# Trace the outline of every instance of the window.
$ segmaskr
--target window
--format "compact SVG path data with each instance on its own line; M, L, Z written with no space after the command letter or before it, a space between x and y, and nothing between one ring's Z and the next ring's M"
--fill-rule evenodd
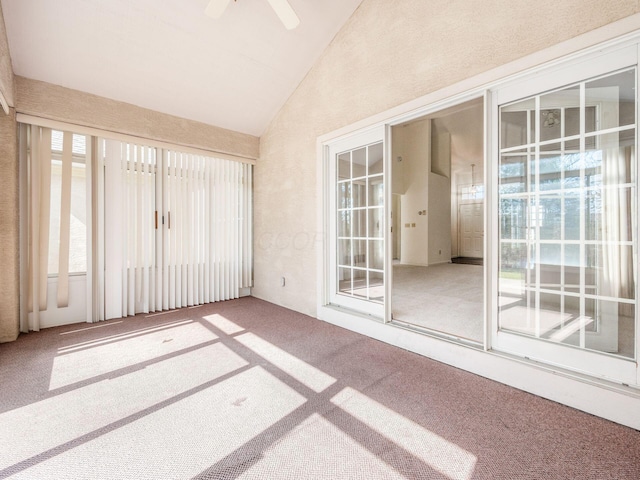
M636 68L630 68L586 80L511 103L500 106L499 217L499 330L631 359L635 358L636 276L635 250L637 246L636 225Z
M72 133L71 201L70 206L69 231L69 273L85 273L87 269L87 264L86 189L86 166L85 162L86 150L86 136ZM51 130L51 151L50 218L48 268L48 275L57 275L59 268L60 240L62 181L63 131Z

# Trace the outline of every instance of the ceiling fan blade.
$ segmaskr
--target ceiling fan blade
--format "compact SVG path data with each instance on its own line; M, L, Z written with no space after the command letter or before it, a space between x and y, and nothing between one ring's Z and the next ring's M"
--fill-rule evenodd
M215 19L220 18L229 4L230 0L210 0L210 1L205 10L205 14L210 17Z
M295 28L299 25L300 21L298 17L293 9L287 0L268 0L268 1L273 9L284 25L286 29L290 30Z

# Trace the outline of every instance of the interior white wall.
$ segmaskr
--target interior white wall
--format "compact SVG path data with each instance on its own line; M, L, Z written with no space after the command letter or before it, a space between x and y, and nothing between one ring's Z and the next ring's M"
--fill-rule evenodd
M451 201L450 178L431 172L430 171L429 176L428 199L428 208L427 212L428 222L428 265L450 262L451 256Z
M401 156L402 162L397 161L395 165L401 168L396 176L402 176L400 227L401 231L401 263L415 265L429 265L428 246L429 220L427 215L429 198L429 182L431 154L431 124L429 118L402 126L396 128L402 131L397 140L393 139L393 150L396 155L396 159Z

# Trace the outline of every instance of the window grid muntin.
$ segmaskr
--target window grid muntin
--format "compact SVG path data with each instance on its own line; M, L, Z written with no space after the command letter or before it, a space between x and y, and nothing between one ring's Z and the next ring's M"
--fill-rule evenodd
M384 170L370 173L371 150L379 148L382 152L382 142L375 143L336 154L335 158L337 163L336 194L337 207L336 226L337 259L336 266L337 283L336 294L345 296L364 299L381 304L384 300L384 295L372 295L372 288L384 286ZM360 174L354 177L354 152L365 152L364 163L364 175ZM372 242L380 242L380 247L378 251L382 257L382 268L374 268ZM379 212L378 216L380 225L377 237L371 235L371 216L372 212ZM355 243L360 242L364 243L364 266L357 265ZM340 161L345 161L348 154L349 164L349 178L340 178ZM378 202L371 202L371 187L375 185L379 185L381 190ZM342 285L341 272L349 272L348 282L350 286L347 291ZM344 257L341 247L341 243L350 245L347 262L342 261ZM358 294L357 280L361 280L364 274L364 295ZM364 229L360 223L355 233L356 218L361 218L359 214L364 214ZM350 224L346 230L341 220L346 218ZM382 277L380 282L374 282L375 274ZM364 188L354 189L355 183L362 187L364 182ZM360 201L355 205L356 195ZM364 205L362 205L362 195L364 195ZM357 190L361 191L357 194L353 193ZM357 253L358 258L363 254Z
M499 225L499 238L498 297L503 293L501 274L503 270L503 245L526 245L526 264L531 265L533 249L535 258L535 265L540 265L541 245L558 245L560 249L560 288L556 290L543 288L540 277L540 268L536 268L533 287L530 268L525 269L526 284L519 287L526 292L526 311L529 322L534 295L535 337L540 339L540 294L560 296L560 317L565 311L565 298L580 298L580 320L585 318L585 304L587 300L633 305L637 303L634 284L633 298L625 298L621 295L613 296L587 292L587 289L598 289L597 285L591 286L586 285L587 247L600 247L613 244L620 247L627 246L633 249L633 279L637 282L637 271L635 267L635 254L637 242L635 227L631 219L631 240L586 239L585 203L590 192L627 191L630 199L628 207L635 213L637 174L635 166L637 152L634 150L627 174L633 181L622 183L604 184L606 180L602 178L593 185L585 184L592 177L586 174L585 162L589 152L598 151L598 138L604 138L608 135L632 131L635 148L637 119L634 115L634 123L616 127L603 128L596 109L594 129L587 133L585 123L586 85L600 79L616 75L622 72L613 72L552 91L559 91L574 87L580 88L580 134L565 137L565 112L568 107L561 108L561 136L548 140L540 141L540 101L548 92L500 106L499 115L500 127L498 135L502 135L502 114L507 107L533 100L535 105L534 116L534 138L532 142L531 113L527 110L526 141L523 145L511 145L502 149L502 139L498 143L500 150L498 200L500 206ZM540 198L559 194L561 207L560 239L541 240L540 235L540 224L534 225L534 241L527 234L524 239L502 238L503 228L502 201L511 199L525 200L525 229L530 233L532 228L530 214L532 202L540 206ZM565 188L567 170L562 162L560 170L560 189L540 190L540 158L551 158L554 153L559 153L561 163L567 155L578 154L580 169L578 187ZM565 247L569 245L579 245L580 284L579 293L566 290L565 268L566 264ZM512 176L516 185L524 180L524 192L502 193L504 185L502 173L505 157L524 157L521 176ZM565 238L566 215L565 206L567 194L578 193L580 205L579 240L569 240ZM586 329L581 320L579 348L588 349L585 341ZM565 148L566 144L579 140L579 151ZM546 145L560 144L560 150L543 150ZM617 148L624 147L624 139L618 136ZM499 330L503 329L500 317L501 307L498 314ZM605 213L602 207L598 213L603 217ZM602 163L591 170L602 169ZM594 143L587 146L587 142L592 139ZM634 322L637 315L634 308ZM637 106L637 93L634 100Z

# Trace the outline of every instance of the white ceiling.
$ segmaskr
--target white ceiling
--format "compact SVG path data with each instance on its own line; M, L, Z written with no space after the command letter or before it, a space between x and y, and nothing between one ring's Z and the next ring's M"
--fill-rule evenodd
M272 119L362 0L288 0L302 21L296 30L286 31L266 0L238 0L231 3L221 18L216 21L204 15L207 0L1 0L13 66L15 74L106 97L162 112L253 135L261 135Z

